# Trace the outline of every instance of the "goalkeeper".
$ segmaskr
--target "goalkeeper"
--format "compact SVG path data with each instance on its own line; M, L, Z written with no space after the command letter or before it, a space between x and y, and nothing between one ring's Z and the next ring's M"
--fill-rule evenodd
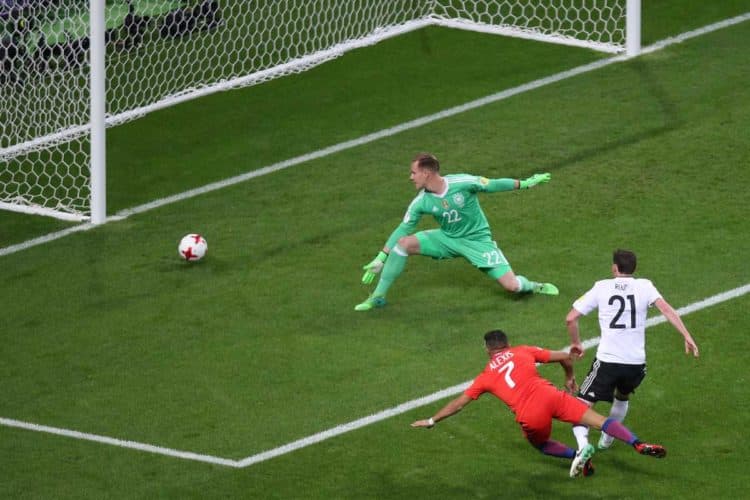
M535 282L513 272L510 265L492 237L488 222L478 202L477 193L509 191L517 189L527 189L550 180L550 174L536 174L526 180L504 179L491 179L465 174L440 176L438 159L431 154L423 153L416 156L411 164L410 177L419 193L409 205L402 223L392 232L383 249L372 262L364 266L365 272L362 279L363 284L371 284L376 275L382 272L374 292L363 302L354 307L356 311L365 311L386 305L386 293L405 267L407 256L417 254L439 259L463 257L510 292L558 295L558 288L550 283ZM423 214L430 214L439 222L440 228L412 233Z

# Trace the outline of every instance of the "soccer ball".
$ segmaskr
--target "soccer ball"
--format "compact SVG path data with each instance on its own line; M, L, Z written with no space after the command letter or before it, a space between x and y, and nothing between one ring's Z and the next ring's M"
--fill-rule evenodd
M207 250L207 242L205 238L199 234L188 234L181 239L178 248L178 252L182 259L189 261L196 261L201 259L204 257Z

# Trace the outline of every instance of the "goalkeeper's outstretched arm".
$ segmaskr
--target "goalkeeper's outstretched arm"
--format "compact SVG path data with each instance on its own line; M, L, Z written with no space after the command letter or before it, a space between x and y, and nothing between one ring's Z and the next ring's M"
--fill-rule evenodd
M520 189L528 189L542 183L547 183L551 178L551 174L547 173L542 174L536 174L526 179L521 180L508 178L492 179L484 179L480 181L484 186L484 191L489 193L515 190Z
M541 174L535 174L528 178L523 180L519 180L519 189L528 189L537 185L540 184L549 182L551 178L551 173L543 173Z
M412 233L419 219L419 214L410 214L407 221L401 223L390 235L383 248L373 260L367 264L363 266L364 273L361 280L363 284L371 284L374 280L375 276L381 272L391 250L397 243L399 239Z

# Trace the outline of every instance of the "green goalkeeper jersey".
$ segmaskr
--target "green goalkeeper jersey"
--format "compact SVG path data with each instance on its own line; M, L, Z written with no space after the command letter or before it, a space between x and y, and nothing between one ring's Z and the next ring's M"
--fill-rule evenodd
M486 217L478 201L477 192L493 192L513 190L515 186L515 179L488 179L483 177L466 174L454 174L442 176L447 185L445 191L441 193L435 193L424 190L420 191L407 208L403 221L390 236L386 244L387 248L393 248L399 238L413 233L423 214L430 214L435 218L444 234L453 238L483 239L491 237L491 231Z

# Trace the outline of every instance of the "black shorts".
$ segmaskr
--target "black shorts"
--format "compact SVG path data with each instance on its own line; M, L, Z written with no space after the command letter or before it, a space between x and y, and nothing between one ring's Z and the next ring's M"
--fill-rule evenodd
M625 395L633 393L646 376L646 364L636 365L605 362L595 359L587 375L579 387L578 397L589 402L605 401L612 402L615 389Z

